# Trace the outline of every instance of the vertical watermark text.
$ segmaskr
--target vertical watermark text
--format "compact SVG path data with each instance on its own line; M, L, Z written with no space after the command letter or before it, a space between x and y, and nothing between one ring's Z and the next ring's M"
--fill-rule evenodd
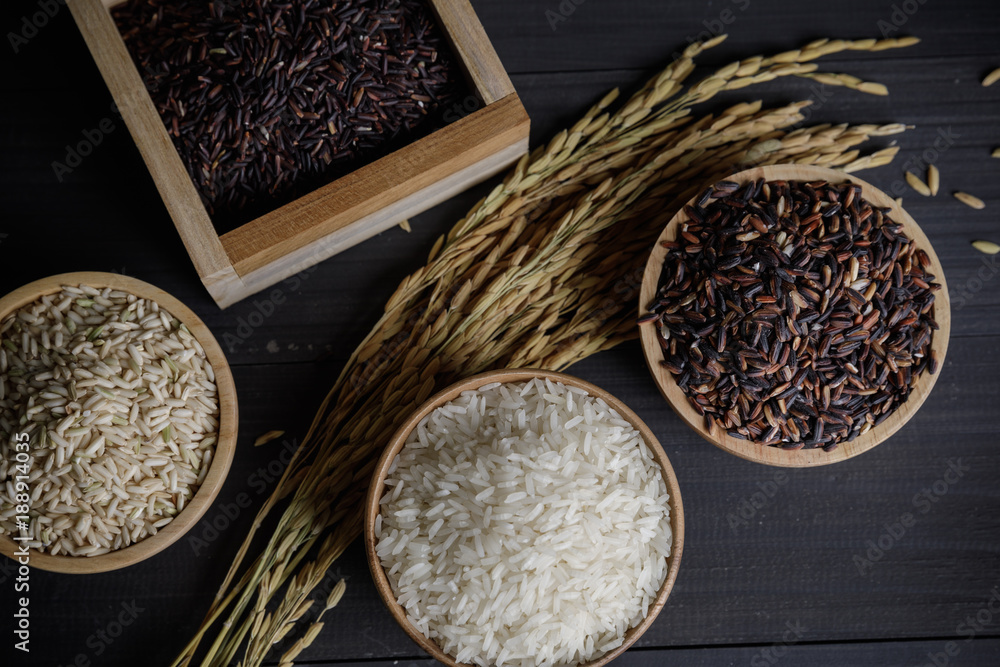
M12 537L19 544L13 555L17 560L18 566L14 583L14 591L20 595L16 598L15 611L13 615L15 622L14 634L16 638L14 645L16 649L25 653L30 653L30 555L27 545L31 538L27 533L30 519L29 515L31 496L29 484L29 478L32 460L29 442L31 437L23 431L13 437L14 452L14 481L15 523L18 534Z

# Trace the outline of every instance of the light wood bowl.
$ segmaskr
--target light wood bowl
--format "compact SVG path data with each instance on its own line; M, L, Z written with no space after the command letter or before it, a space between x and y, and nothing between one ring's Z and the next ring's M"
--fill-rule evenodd
M57 292L65 285L74 286L84 284L97 288L109 287L155 301L188 327L190 331L203 347L215 373L218 395L220 428L215 453L205 480L185 508L168 524L155 534L125 548L92 557L47 554L31 549L28 558L31 567L49 571L76 574L105 572L129 566L157 554L176 541L198 522L215 498L225 481L235 450L238 422L237 398L232 373L221 348L209 329L196 314L173 296L152 285L134 278L113 273L93 272L76 272L51 276L25 285L0 299L0 319L45 295ZM0 535L0 553L16 560L14 553L20 546L6 535Z
M452 385L428 399L395 433L378 463L366 497L364 539L368 563L380 596L398 623L417 644L437 660L451 667L467 667L444 652L439 645L425 636L407 620L404 609L397 603L387 576L375 551L377 541L374 528L384 490L384 483L390 465L404 446L410 434L423 418L442 405L458 397L462 392L475 389L494 382L521 382L536 378L547 379L583 389L593 396L601 398L639 431L662 470L664 479L670 498L670 517L672 532L672 550L666 578L646 617L637 625L629 630L622 645L594 661L581 663L581 667L599 667L605 665L635 643L651 624L664 605L677 576L684 544L684 528L683 507L677 479L668 458L653 433L634 412L611 394L581 379L562 373L533 369L491 371L474 376Z
M940 328L933 333L932 346L938 361L938 372L932 375L926 371L920 375L907 400L879 425L849 442L843 442L831 452L815 449L786 450L732 437L721 427L710 433L703 417L696 412L670 372L661 365L664 358L655 325L640 325L640 336L645 357L656 384L674 411L697 433L719 447L744 459L775 466L804 467L824 465L845 460L875 447L899 430L916 412L930 393L943 367L950 334L950 303L943 270L936 254L925 234L909 214L890 197L870 184L845 173L825 168L805 165L774 165L754 168L737 173L724 179L742 184L762 177L769 180L827 181L833 183L851 182L860 185L865 199L877 206L891 208L890 218L904 226L906 233L919 247L927 252L931 262L930 271L941 286L936 295L933 313ZM647 315L658 289L662 267L667 251L660 242L676 240L680 226L689 219L682 207L666 226L653 249L646 266L640 292L639 317Z

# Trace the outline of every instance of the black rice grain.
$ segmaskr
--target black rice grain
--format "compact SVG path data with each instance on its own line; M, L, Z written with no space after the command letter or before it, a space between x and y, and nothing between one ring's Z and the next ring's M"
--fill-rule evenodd
M760 180L740 186L724 181L707 188L686 210L688 221L668 248L657 296L643 324L658 327L667 367L707 425L724 428L731 436L785 449L822 448L827 452L878 425L906 401L917 378L925 371L935 373L938 364L932 352L934 294L940 287L929 272L929 258L889 215L889 209L874 207L862 197L861 187L851 184Z
M300 181L352 163L388 141L413 130L440 104L457 95L455 63L427 5L421 0L351 0L335 2L316 0L131 0L112 9L113 17L175 146L210 213L238 211L250 203L285 193Z

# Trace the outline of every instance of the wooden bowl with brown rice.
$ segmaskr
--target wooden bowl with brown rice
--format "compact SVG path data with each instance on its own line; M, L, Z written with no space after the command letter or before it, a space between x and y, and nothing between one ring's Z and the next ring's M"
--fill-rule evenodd
M179 300L146 282L114 273L80 272L51 276L26 285L0 298L0 425L4 439L0 473L0 553L43 570L79 574L109 571L137 563L165 549L198 522L221 489L234 454L239 419L233 377L222 350L207 326Z
M683 509L676 476L655 436L633 411L604 390L572 376L540 369L490 371L458 382L430 398L396 432L377 465L366 499L364 539L368 562L380 596L398 623L418 645L444 664L575 664L597 667L620 655L643 634L663 607L678 573L684 538ZM586 609L600 609L615 627L602 629L596 615Z

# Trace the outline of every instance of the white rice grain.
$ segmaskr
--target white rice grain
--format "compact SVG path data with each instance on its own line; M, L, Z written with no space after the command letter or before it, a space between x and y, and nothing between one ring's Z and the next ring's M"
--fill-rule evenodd
M621 645L626 632L644 618L666 577L671 546L668 497L661 469L638 432L605 403L581 390L545 380L511 384L494 384L464 394L422 419L390 469L376 524L377 553L409 621L456 660L486 667L571 665L593 660Z

